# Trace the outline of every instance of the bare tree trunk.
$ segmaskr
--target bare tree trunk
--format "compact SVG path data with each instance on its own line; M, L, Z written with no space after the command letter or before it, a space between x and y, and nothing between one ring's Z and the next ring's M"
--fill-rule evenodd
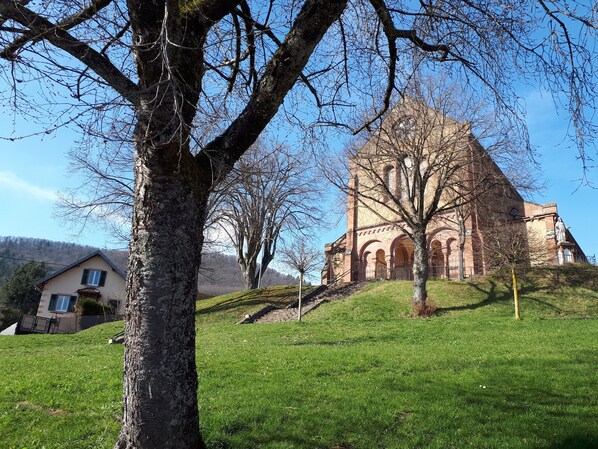
M302 315L302 292L303 278L303 274L301 271L300 276L299 294L298 301L298 321L301 321Z
M259 270L257 267L257 262L255 267L254 274L255 282L256 286L260 286L270 262L273 260L273 256L267 251L262 257L259 266Z
M515 268L514 266L511 266L511 270L513 287L514 302L515 312L515 317L518 321L520 318L519 299L518 290L517 279L516 275Z
M459 244L458 257L458 280L460 281L464 280L465 275L464 271L464 256L465 244L465 240L464 238L460 238Z
M249 263L245 264L241 264L242 269L242 273L244 280L246 290L251 290L257 288L258 284L258 278L256 274L256 264Z
M195 364L195 307L197 279L202 243L202 219L206 196L200 194L197 169L187 148L175 141L152 147L149 141L137 143L135 166L136 177L134 214L127 285L125 340L124 399L123 424L116 449L196 449L205 447L199 432L197 396L198 379Z
M413 285L414 289L413 298L413 307L414 313L418 314L425 310L427 297L426 285L428 278L428 273L429 269L428 264L428 260L427 239L425 233L425 229L418 229L413 234L414 253L413 274Z
M243 277L246 290L251 290L260 287L261 282L270 262L274 259L272 256L267 254L261 258L261 264L258 265L257 258L247 257L238 257L238 262L240 266Z
M136 114L134 173L135 177L134 204L127 286L124 371L123 420L120 436L116 444L116 449L205 449L199 428L195 342L195 304L197 292L197 279L203 241L203 227L211 178L207 171L201 172L189 148L191 124L195 116L203 67L202 41L209 28L198 25L193 32L182 25L184 21L173 1L166 7L156 2L130 1L129 9L133 26L133 40L136 44L135 58L143 91ZM165 72L163 63L167 59L172 70ZM169 45L162 46L165 34Z

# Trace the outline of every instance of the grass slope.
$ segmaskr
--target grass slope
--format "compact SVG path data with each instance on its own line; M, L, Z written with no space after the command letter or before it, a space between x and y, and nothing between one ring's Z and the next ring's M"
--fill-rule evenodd
M269 290L272 297L264 301L253 294L235 294L198 301L198 352L200 417L209 448L320 448L324 449L433 448L598 448L598 291L566 286L556 290L530 285L523 289L521 322L514 321L509 291L499 282L457 283L431 281L429 291L439 313L431 319L410 319L410 284L402 282L377 282L347 300L324 304L306 317L303 323L234 326L237 320L284 293ZM122 347L105 345L107 338L121 328L116 322L74 335L5 337L0 339L0 448L111 448L119 430Z

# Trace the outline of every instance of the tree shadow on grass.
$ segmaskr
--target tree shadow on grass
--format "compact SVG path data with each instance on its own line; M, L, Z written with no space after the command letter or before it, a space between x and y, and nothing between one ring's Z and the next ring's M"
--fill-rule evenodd
M249 290L238 296L220 302L211 306L200 309L196 311L196 315L201 315L230 310L240 307L246 308L255 306L257 308L269 305L279 305L282 307L296 299L296 292L292 291L270 291L266 289L257 289L253 290Z
M482 301L474 303L447 307L438 307L436 310L436 314L441 315L446 312L454 311L473 310L488 306L497 303L504 303L512 301L512 294L510 290L501 292L497 292L497 282L493 280L489 281L490 287L487 289L482 288L481 286L473 282L469 282L468 285L486 296ZM519 289L519 292L521 299L528 294L546 289L544 286L538 286L531 284L527 284ZM559 311L558 307L540 300L525 297L525 299L534 301Z
M581 449L598 448L598 435L574 435L566 438L560 441L554 443L548 446L544 446L540 449Z
M508 293L497 293L496 289L498 284L494 281L489 281L490 288L486 290L474 283L468 283L468 285L486 295L485 299L477 303L467 304L457 306L443 307L438 307L436 311L437 314L441 314L445 312L454 311L473 310L493 304L500 301L505 301L511 298Z
M524 299L527 301L532 301L539 304L543 305L560 313L561 311L562 313L562 309L554 305L549 303L535 298L525 297Z

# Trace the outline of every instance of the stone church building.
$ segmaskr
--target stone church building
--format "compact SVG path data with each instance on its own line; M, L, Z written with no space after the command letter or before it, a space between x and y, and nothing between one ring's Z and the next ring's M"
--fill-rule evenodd
M463 177L465 172L476 178L481 172L493 174L494 185L486 189L480 184L481 193L476 200L468 203L468 212L463 216L461 207L445 208L430 221L426 234L430 277L452 279L478 277L485 274L491 266L484 239L489 239L490 229L495 221L514 222L529 236L539 236L543 248L540 258L531 263L557 265L586 261L586 256L560 218L556 203L539 204L524 200L468 128L467 135L461 135L459 147L470 155L467 163L454 173L456 177ZM322 283L327 284L335 278L347 282L380 279L412 279L414 248L413 242L401 228L404 224L393 209L403 197L403 190L409 186L408 181L401 179L401 173L409 173L396 162L396 157L380 150L383 139L370 138L349 162L350 176L348 181L347 220L346 233L324 247L326 260L322 273ZM404 115L394 121L400 125L389 125L389 118L382 123L381 129L394 127L393 133L401 132L403 143L412 136L406 128L415 128L417 119L396 107L391 114ZM355 164L355 159L365 152L375 156L369 158L370 165ZM442 120L442 126L452 126L460 122ZM441 195L445 197L451 189L448 185ZM377 190L382 184L387 189ZM450 201L441 199L441 205Z

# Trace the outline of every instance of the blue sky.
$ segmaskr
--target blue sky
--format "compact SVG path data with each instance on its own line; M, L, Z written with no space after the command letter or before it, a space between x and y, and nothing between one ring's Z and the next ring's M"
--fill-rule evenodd
M115 247L110 236L96 229L88 229L78 236L73 236L70 227L54 217L54 201L59 190L80 185L81 180L73 177L68 173L68 161L66 155L73 143L74 135L66 129L54 134L14 141L0 140L0 236L17 236L34 237L62 241L69 241L101 247ZM598 191L586 186L580 186L578 181L582 174L582 165L576 158L576 149L565 137L568 124L566 114L558 115L555 111L552 99L549 94L542 95L536 90L526 96L528 120L532 143L537 147L542 171L539 177L545 180L546 188L542 193L531 199L541 203L557 201L559 213L572 233L587 255L598 254L598 239L596 229L598 225ZM7 137L26 134L34 130L27 123L19 122L15 126L12 115L3 108L0 112L0 136ZM345 228L345 217L340 217L338 225L330 228L321 234L321 244L333 241L343 233ZM598 168L588 173L588 179L598 185ZM590 151L595 155L595 145Z

